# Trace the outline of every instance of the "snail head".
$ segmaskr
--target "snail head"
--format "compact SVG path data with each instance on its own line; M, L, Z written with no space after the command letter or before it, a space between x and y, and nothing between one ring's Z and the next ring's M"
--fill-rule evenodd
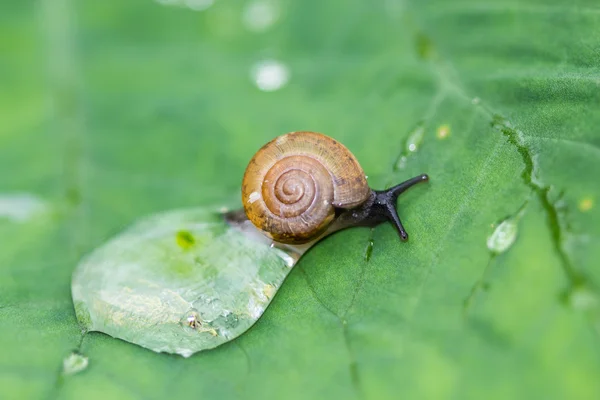
M388 189L379 191L377 190L372 190L371 195L367 201L357 208L350 210L340 210L338 217L335 222L334 230L339 230L354 226L365 226L372 227L384 222L390 222L396 229L402 241L408 241L408 235L399 217L396 206L399 195L411 187L419 183L428 181L429 177L425 174L421 174Z

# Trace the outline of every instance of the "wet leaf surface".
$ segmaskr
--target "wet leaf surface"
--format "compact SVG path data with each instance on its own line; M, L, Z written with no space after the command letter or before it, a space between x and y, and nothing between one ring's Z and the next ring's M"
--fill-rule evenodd
M218 1L204 11L193 11L182 2L50 1L4 2L0 7L0 194L3 199L29 198L42 208L0 200L0 398L160 398L171 397L398 398L498 398L595 399L600 397L599 295L600 221L600 152L599 9L595 1L475 1L277 2L276 21L261 30L248 30L246 1ZM82 335L71 300L70 277L80 258L145 214L183 207L228 205L238 201L241 176L252 154L272 137L291 130L317 130L334 137L353 151L376 189L426 171L432 180L402 197L399 212L412 239L401 244L391 226L340 232L311 250L292 271L262 318L241 338L188 359L155 353L99 333ZM486 243L501 222L519 217L514 243L503 252L491 252ZM63 374L63 361L74 352L88 358L88 367L74 375ZM409 147L416 127L423 127L415 151ZM264 72L262 65L280 66Z
M197 352L214 348L241 335L259 319L297 260L296 253L289 254L271 245L271 241L253 229L254 236L245 233L240 226L227 224L222 213L204 207L163 212L146 217L92 252L81 261L73 275L72 292L77 318L85 332L98 331L158 352L173 353L188 357Z

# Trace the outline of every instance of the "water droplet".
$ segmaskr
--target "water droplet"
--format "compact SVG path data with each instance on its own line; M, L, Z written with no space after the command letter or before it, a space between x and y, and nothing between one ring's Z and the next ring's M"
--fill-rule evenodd
M403 156L400 157L396 163L396 168L399 169L403 169L406 167L407 163L407 157L403 155Z
M274 1L262 0L258 0L249 2L243 11L243 22L247 29L254 32L264 32L274 24L279 19L280 13L279 7Z
M252 78L256 85L261 91L270 92L278 90L285 86L289 80L290 74L288 67L284 64L275 60L265 60L256 64L252 69L251 74Z
M475 105L479 105L481 103L481 99L478 97L474 97L471 101L472 104Z
M578 207L581 212L586 212L592 209L594 205L594 200L590 197L585 197L578 203Z
M442 140L446 138L450 135L450 128L448 124L443 124L438 127L436 131L436 135L438 139Z
M402 169L406 167L407 161L409 155L418 151L419 147L423 140L425 131L425 127L423 123L419 123L409 134L407 138L402 152L397 159L395 165L395 169Z
M86 369L88 366L89 361L87 357L75 352L73 352L63 360L63 374L68 375L72 375L80 372Z
M519 217L509 218L500 223L493 232L491 236L488 237L487 242L487 246L489 250L495 253L501 253L509 249L516 239L518 228Z
M419 147L423 140L425 129L424 124L421 123L412 131L408 137L406 144L406 149L411 152L417 151Z
M44 213L48 207L44 201L33 195L26 193L14 193L10 194L0 194L0 219L5 218L11 221L21 223L25 222Z

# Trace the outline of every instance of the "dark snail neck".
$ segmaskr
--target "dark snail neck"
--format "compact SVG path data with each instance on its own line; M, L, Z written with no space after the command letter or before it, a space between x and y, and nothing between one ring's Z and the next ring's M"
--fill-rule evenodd
M402 241L408 240L408 235L403 226L397 212L396 206L399 195L411 187L418 183L428 181L428 177L425 173L399 184L389 189L380 191L372 190L370 197L367 201L357 208L350 210L341 210L332 227L331 231L335 231L355 226L363 226L372 227L387 221L391 222L397 230Z

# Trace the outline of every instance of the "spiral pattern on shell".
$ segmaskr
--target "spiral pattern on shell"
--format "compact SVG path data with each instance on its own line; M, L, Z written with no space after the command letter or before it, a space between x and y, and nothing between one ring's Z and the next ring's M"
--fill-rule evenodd
M295 132L278 137L259 150L249 164L244 177L242 188L242 199L247 216L254 225L276 241L287 243L303 243L309 241L324 232L335 216L335 208L352 208L362 203L368 198L370 191L361 167L347 148L327 136L312 132Z

